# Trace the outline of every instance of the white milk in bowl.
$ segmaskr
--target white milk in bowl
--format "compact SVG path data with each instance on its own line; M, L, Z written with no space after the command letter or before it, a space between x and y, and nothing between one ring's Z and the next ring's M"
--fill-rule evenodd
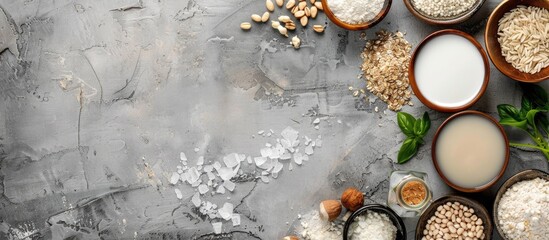
M459 35L451 34L444 34L435 37L427 41L418 52L414 64L414 76L417 87L423 97L433 104L442 107L447 107L452 108L464 106L474 100L481 90L484 82L485 72L484 58L474 44L464 37Z
M494 180L498 176L504 165L508 148L503 134L495 123L483 116L475 114L464 114L450 120L443 126L436 140L435 154L438 167L442 174L452 183L460 187L470 189L481 188Z

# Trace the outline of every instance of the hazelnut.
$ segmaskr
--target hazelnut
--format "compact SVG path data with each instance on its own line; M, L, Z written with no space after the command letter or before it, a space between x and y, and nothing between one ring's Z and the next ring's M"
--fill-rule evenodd
M283 240L299 240L299 238L295 236L287 236L282 239Z
M364 205L364 195L359 189L352 187L346 189L343 193L341 197L341 202L343 206L347 209L351 211L355 211Z
M342 209L341 204L339 201L335 200L326 200L320 203L320 217L324 220L332 221L336 219L340 214Z

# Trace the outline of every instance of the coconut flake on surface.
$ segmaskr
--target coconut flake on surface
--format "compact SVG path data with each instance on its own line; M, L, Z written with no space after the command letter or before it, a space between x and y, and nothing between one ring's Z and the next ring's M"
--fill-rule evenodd
M310 145L306 147L305 150L305 154L310 155L312 155L314 152L313 146L311 145Z
M181 200L183 197L182 192L178 189L177 188L175 189L174 190L177 198Z
M231 220L234 228L234 226L239 226L241 222L240 214L233 214Z
M225 164L228 168L233 168L238 165L240 161L237 153L232 153L223 157L223 160Z
M223 186L228 190L232 192L233 191L234 191L236 184L232 182L229 180L223 182Z
M183 161L187 161L187 158L184 152L180 152L180 160Z
M180 175L176 172L173 172L171 176L169 182L171 182L169 183L173 185L177 184L180 179Z
M235 176L235 174L231 168L222 167L216 171L218 172L220 178L224 180L228 180Z
M222 222L212 222L213 230L215 234L220 234L222 231Z
M202 184L198 186L198 190L201 195L202 195L208 192L209 191L209 187L206 185Z
M200 156L197 161L197 165L200 166L202 166L204 163L204 157L202 156Z
M234 208L233 204L225 202L222 208L218 209L218 213L220 214L221 218L223 218L225 220L231 220L233 214L233 210Z
M195 193L191 199L191 201L194 205L196 207L200 207L202 202L200 198L200 194L199 193Z
M301 153L297 152L295 154L294 152L293 158L294 156L294 161L297 165L301 165L303 161L303 155Z
M200 176L200 175L196 167L191 167L188 171L186 177L187 175L187 179L186 179L189 184L193 184L197 182L199 180Z

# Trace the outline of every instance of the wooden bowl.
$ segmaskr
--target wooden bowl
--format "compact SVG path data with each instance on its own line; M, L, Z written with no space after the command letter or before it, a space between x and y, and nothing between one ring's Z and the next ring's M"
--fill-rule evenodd
M424 230L428 220L433 216L439 206L443 205L447 202L459 202L459 203L475 210L474 214L482 220L484 224L484 228L485 240L490 240L492 237L493 226L490 217L490 215L484 206L478 202L461 196L448 195L440 198L433 202L423 213L420 217L416 226L415 239L422 239Z
M521 82L534 83L549 79L549 67L546 67L536 74L525 73L518 70L505 60L501 53L501 48L497 39L498 23L502 16L519 5L534 6L542 8L549 9L549 1L531 0L503 0L493 11L490 16L486 25L484 37L487 51L492 62L498 70L508 77Z
M502 126L498 122L498 121L489 115L478 111L468 110L454 114L445 120L440 126L437 130L434 136L431 149L432 155L432 160L436 170L439 175L443 180L446 184L455 189L462 192L480 192L485 190L494 185L503 175L508 165L510 152L509 151L509 142L506 134ZM453 120L464 115L476 115L481 116L487 119L497 126L501 133L504 139L506 148L505 159L502 168L496 177L486 184L485 185L473 188L465 188L455 184L448 179L444 174L440 168L437 160L436 151L437 140L442 130L447 124Z
M490 75L490 70L489 61L484 50L478 41L475 40L473 36L461 31L452 29L445 29L443 30L437 31L431 34L424 39L422 41L413 52L409 65L409 69L408 69L410 84L414 93L423 104L432 109L437 111L444 112L456 112L464 110L470 107L479 100L484 93L487 87L489 81ZM484 65L484 70L485 74L483 83L480 90L476 96L469 102L461 106L454 107L442 106L436 104L428 100L421 92L416 81L415 74L415 62L418 55L422 48L431 40L439 36L448 34L452 34L460 36L465 38L468 40L477 48L483 59Z
M397 240L407 240L407 234L404 222L392 209L383 205L377 204L369 204L371 205L366 205L360 208L353 213L346 221L344 226L343 235L343 240L347 240L350 226L354 221L355 218L368 211L372 211L374 212L386 214L389 218L397 230L396 237Z
M527 180L531 180L539 177L548 181L549 181L549 173L540 170L534 169L528 169L530 170L525 170L514 175L507 180L505 182L499 189L495 198L494 203L492 214L496 228L502 238L506 240L510 240L510 238L506 237L505 233L503 232L499 223L497 211L501 198L503 195L510 187L516 183Z
M374 26L382 20L386 16L390 9L393 0L385 0L384 5L379 13L371 20L365 23L357 24L350 24L342 21L336 17L329 7L328 0L321 0L322 5L324 10L323 10L327 17L334 23L338 26L345 29L355 31L360 30L364 30L370 28Z
M411 13L417 18L429 24L433 25L437 25L444 26L453 25L464 22L470 18L481 8L485 1L486 0L477 0L474 4L469 10L462 13L456 16L450 17L433 17L423 12L417 8L412 4L412 0L403 0L406 6Z

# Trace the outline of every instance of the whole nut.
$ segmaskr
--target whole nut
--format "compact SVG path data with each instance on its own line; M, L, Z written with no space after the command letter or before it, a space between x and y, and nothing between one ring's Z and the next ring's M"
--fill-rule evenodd
M282 7L284 4L284 0L276 0L276 3L278 7Z
M313 5L310 9L311 16L312 18L316 18L318 11L318 9L314 6Z
M300 22L303 27L304 27L306 26L308 22L308 17L306 16L304 16L300 18Z
M279 16L278 19L279 21L284 23L291 22L291 20L289 16L283 15L281 16Z
M274 29L278 29L279 25L280 27L280 22L278 21L271 21L271 25Z
M321 2L315 2L315 4L314 4L318 10L324 11L323 10L323 6Z
M295 0L289 0L286 5L286 8L289 9L293 8L295 5Z
M353 187L350 187L345 190L342 195L341 198L342 205L347 209L351 211L355 211L364 205L364 196L362 192L358 189Z
M283 240L299 240L299 238L295 236L287 236L282 239Z
M294 36L291 40L291 44L295 49L299 49L300 48L301 40L296 36Z
M273 12L274 10L274 2L273 4L272 0L266 0L266 9L267 7L268 11Z
M304 0L302 3L301 1L298 5L299 9L302 10L307 6L307 4Z
M288 37L287 30L284 26L278 26L278 28L277 28L280 34L286 37Z
M292 30L292 31L296 29L296 27L295 23L291 22L289 22L285 24L285 26L288 30Z
M249 30L251 28L251 24L248 22L244 22L240 24L241 29L245 30Z
M270 15L268 11L264 13L261 17L261 21L263 22L267 22L269 19Z
M294 14L295 17L299 19L300 18L305 16L305 12L302 10L300 10L295 13Z
M321 25L313 25L313 30L318 33L320 33L324 32L324 27Z
M260 22L262 21L262 17L260 15L256 14L252 14L251 17L251 19L255 22Z
M331 221L335 220L340 214L342 209L340 202L336 200L326 200L320 203L320 215L321 219Z

